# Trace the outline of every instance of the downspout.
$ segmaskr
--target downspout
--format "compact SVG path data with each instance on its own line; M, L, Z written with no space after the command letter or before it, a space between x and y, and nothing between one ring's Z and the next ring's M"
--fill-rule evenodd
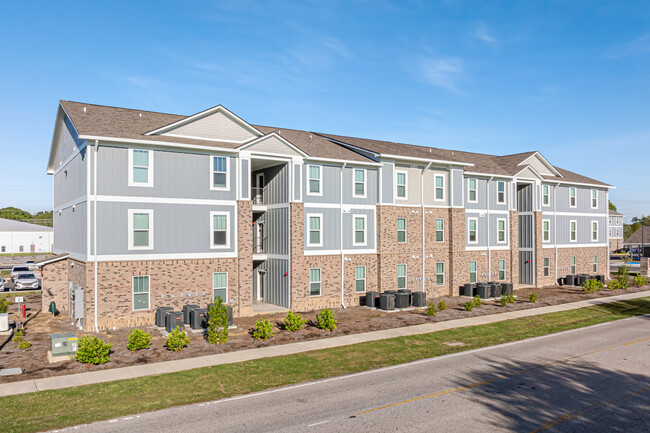
M95 141L93 164L93 223L94 269L94 322L95 332L99 332L98 325L98 269L97 246L97 164L98 140Z
M487 241L488 263L488 281L492 280L491 265L491 259L490 236L490 222L491 224L490 217L490 187L492 180L493 182L494 177L490 177L488 181L486 190L486 194L487 228Z
M557 193L560 183L556 183L554 190L554 221L553 225L554 235L554 239L555 261L555 279L557 284L558 278L558 256L557 237L557 233L558 229L557 224Z
M425 292L425 258L426 260L425 251L425 220L424 197L424 175L431 165L433 163L429 162L427 166L422 170L421 175L421 187L420 191L422 224L422 278L422 292ZM434 185L434 196L435 194L435 184ZM435 182L435 177L433 181Z
M609 223L610 219L609 214L609 190L607 190L606 195L606 200L607 204L606 211L606 220L605 218L606 226L607 241L606 252L607 280L611 280L610 269L610 244L611 246L610 239L610 227Z
M344 263L345 259L343 247L343 188L343 171L348 163L343 163L340 170L340 231L340 244L341 266L341 307L346 308L344 301L344 286L345 282L344 275ZM354 224L354 221L351 222Z

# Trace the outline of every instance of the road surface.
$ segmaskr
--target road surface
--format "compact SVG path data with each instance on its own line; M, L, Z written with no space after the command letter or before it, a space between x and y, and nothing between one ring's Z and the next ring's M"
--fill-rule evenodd
M650 317L637 317L548 336L351 375L302 384L218 401L174 408L131 416L80 427L84 432L241 432L354 432L387 431L422 432L612 432L650 432Z

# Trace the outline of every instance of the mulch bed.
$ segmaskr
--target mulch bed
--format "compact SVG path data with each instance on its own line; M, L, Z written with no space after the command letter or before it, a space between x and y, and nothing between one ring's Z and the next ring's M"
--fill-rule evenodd
M309 321L305 329L292 333L281 329L285 314L271 314L234 319L237 329L231 330L228 344L217 346L208 344L200 334L190 333L190 344L180 352L171 352L164 347L164 338L156 327L144 328L153 334L151 347L132 353L126 349L127 329L96 333L83 333L74 327L70 318L61 316L53 318L51 314L40 310L41 298L39 294L25 296L28 318L20 318L17 304L9 306L10 320L24 321L26 333L25 339L33 345L29 349L20 350L18 345L5 337L0 337L0 368L22 367L23 374L12 376L0 377L0 383L106 369L207 355L281 344L415 325L430 322L436 322L565 303L626 293L648 290L648 285L640 288L631 287L626 291L610 291L606 289L596 293L587 294L577 287L556 287L516 290L517 301L504 308L496 301L484 301L482 306L470 312L464 310L464 304L469 298L457 297L445 297L432 299L436 304L443 298L447 304L447 310L438 312L434 317L427 316L424 310L416 310L387 313L361 306L333 309L339 325L334 332L319 330L315 325L317 312L299 313ZM49 365L46 352L50 349L49 333L74 332L78 335L96 335L105 341L113 344L110 363L98 366L86 366L72 360ZM267 341L257 341L252 338L252 331L258 318L266 318L274 324L275 336ZM539 295L539 300L535 305L528 302L528 295L534 291Z

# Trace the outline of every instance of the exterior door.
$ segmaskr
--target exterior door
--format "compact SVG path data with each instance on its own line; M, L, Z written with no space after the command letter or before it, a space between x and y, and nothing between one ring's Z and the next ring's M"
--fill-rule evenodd
M265 271L261 270L257 270L257 288L256 299L259 300L263 300L264 298L264 291Z

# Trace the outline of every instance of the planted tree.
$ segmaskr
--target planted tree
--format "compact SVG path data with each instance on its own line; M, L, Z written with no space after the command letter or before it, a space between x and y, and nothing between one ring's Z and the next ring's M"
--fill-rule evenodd
M438 309L441 311L443 311L447 309L446 301L442 300L438 303Z
M437 311L436 310L436 306L434 302L432 301L427 302L426 313L429 316L435 316Z
M224 305L221 298L217 296L217 300L215 303L211 304L208 310L208 314L207 339L208 343L217 345L224 344L228 341L229 334L228 329L228 308Z

